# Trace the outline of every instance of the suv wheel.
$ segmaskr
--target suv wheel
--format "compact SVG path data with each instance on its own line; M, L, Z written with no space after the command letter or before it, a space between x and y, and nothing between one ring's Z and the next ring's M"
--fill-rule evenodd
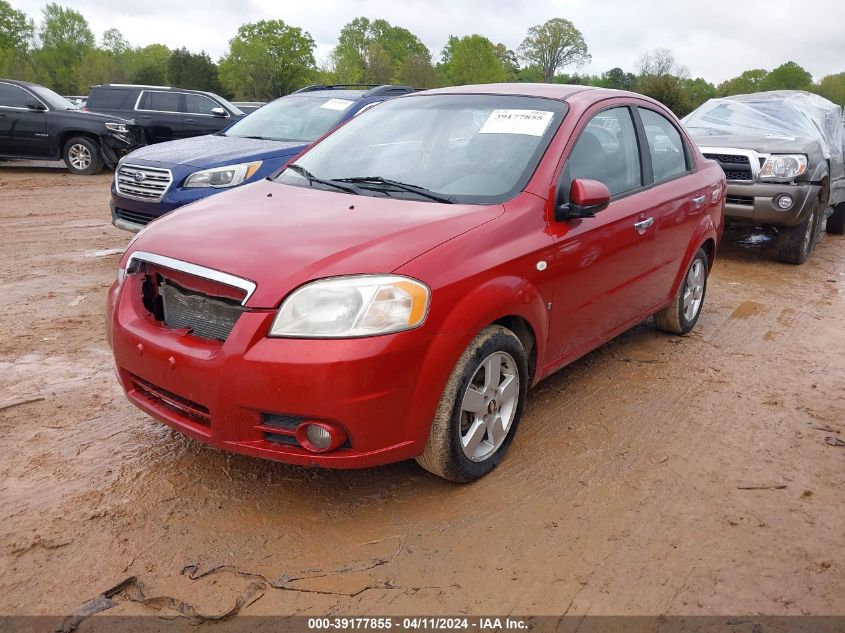
M102 170L103 164L98 145L90 139L85 137L73 137L65 145L63 152L63 158L69 170L75 174L86 175L90 175L98 173Z
M845 234L845 202L841 202L833 207L834 211L832 215L827 219L826 230L828 233L840 235Z
M818 230L823 211L817 200L814 207L804 220L797 225L781 229L777 239L777 256L780 261L796 265L804 263L815 247L818 240Z
M692 330L700 315L704 303L709 267L708 257L704 249L699 249L695 255L672 303L662 310L653 315L654 321L659 330L676 334L685 334Z
M502 459L515 433L520 420L527 391L528 369L524 349L519 339L512 331L500 326L488 326L473 339L456 364L441 398L424 452L416 460L422 467L435 474L456 482L472 482L489 473Z

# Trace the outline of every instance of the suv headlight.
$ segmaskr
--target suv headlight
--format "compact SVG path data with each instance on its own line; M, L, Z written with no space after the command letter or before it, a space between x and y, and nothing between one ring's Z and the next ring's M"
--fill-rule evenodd
M209 187L218 188L232 187L240 184L255 174L262 164L262 160L253 162L229 165L196 172L191 175L186 179L184 187L189 188Z
M805 173L807 168L807 157L804 155L797 155L782 154L778 155L772 155L767 158L762 167L759 175L760 179L780 179L787 180L795 178Z
M122 123L110 122L106 122L104 125L108 130L117 134L124 135L128 134L129 131L126 125Z
M415 328L422 324L427 314L431 292L425 284L411 278L389 275L356 275L343 277L330 278L309 283L294 291L282 304L270 330L269 336L304 338L347 338L371 336L398 332Z

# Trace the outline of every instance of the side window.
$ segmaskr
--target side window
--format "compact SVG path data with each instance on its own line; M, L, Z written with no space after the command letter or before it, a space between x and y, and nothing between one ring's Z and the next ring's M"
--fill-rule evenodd
M672 123L664 116L654 111L641 108L639 111L643 124L651 157L655 183L666 180L684 173L688 170L685 150L681 135Z
M192 114L213 115L212 109L221 108L222 106L211 99L202 95L192 94L186 93L186 112Z
M180 113L179 100L180 94L171 92L144 91L137 109L144 110Z
M606 185L613 196L642 186L642 173L636 132L628 107L619 107L603 111L593 117L583 130L564 167L563 184L567 193L573 179L587 179L599 181Z
M117 109L123 106L130 92L128 89L120 89L104 88L93 91L88 100L88 106L106 109Z
M0 106L19 108L27 108L27 103L36 100L29 93L19 87L8 84L0 83Z

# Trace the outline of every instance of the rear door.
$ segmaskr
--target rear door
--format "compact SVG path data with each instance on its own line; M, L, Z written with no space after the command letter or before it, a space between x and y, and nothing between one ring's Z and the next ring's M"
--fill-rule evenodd
M219 131L230 124L231 116L223 106L208 96L199 94L185 93L185 111L184 124L186 136L194 136L212 134ZM214 114L215 109L224 111L224 115Z
M652 277L655 228L651 219L651 196L646 186L643 151L636 130L633 107L618 100L613 107L595 106L584 115L576 143L563 166L559 186L567 195L573 179L597 180L605 184L612 194L609 207L590 218L579 218L553 224L551 228L556 241L550 263L555 279L555 291L548 344L551 358L560 359L578 356L598 345L620 328L638 317L658 300Z
M172 140L186 137L185 130L182 93L162 90L143 90L139 96L135 108L136 112L135 116L136 122L145 128L147 143L154 143Z
M49 113L46 106L30 92L16 85L0 82L0 155L41 158L50 156L50 141L47 131ZM39 104L44 106L44 110L30 109L30 104Z

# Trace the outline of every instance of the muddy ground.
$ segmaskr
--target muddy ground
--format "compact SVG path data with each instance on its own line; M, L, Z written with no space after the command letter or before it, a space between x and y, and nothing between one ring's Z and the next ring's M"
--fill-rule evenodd
M110 226L107 203L110 174L77 178L58 168L5 164L0 173L0 614L66 614L131 575L141 583L117 595L112 614L157 613L128 597L172 597L165 610L188 605L201 615L218 615L242 604L241 614L734 614L845 614L845 449L824 442L845 436L845 239L827 234L809 263L799 267L776 263L768 249L746 235L730 235L715 264L703 317L690 337L667 337L648 321L545 381L529 395L524 421L505 461L492 475L470 487L451 484L424 473L413 462L362 471L309 470L222 453L179 435L129 405L114 378L103 326L104 299L129 235Z

